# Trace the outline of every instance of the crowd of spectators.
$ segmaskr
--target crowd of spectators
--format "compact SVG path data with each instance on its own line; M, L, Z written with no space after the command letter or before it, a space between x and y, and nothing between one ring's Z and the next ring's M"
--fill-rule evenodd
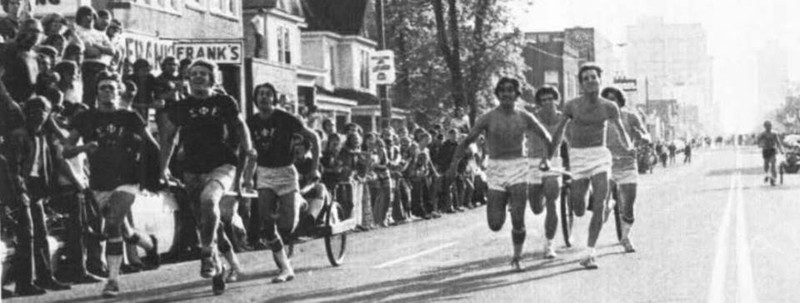
M0 19L0 170L3 248L15 248L10 262L3 265L3 285L15 283L14 292L3 289L3 296L24 296L71 288L70 283L96 283L108 275L103 242L101 210L93 204L88 182L88 164L86 155L65 147L65 142L78 114L96 107L98 75L118 74L124 82L123 107L139 113L144 121L151 121L151 130L156 133L163 122L165 108L183 99L189 88L186 71L192 61L166 57L160 62L157 74L149 61L140 58L132 62L125 57L120 38L123 25L106 10L96 11L90 6L79 7L74 23L56 12L37 20L26 13L18 0L1 0L7 16ZM482 141L470 146L458 165L458 176L452 179L444 176L458 143L469 129L469 121L459 107L450 120L426 129L413 124L397 128L385 128L379 132L365 132L354 123L337 128L331 120L325 118L317 131L322 141L321 180L315 180L308 164L309 143L298 137L295 146L295 164L301 174L301 189L313 191L313 183L320 182L343 203L352 204L359 201L344 201L340 183L364 184L363 219L358 228L364 230L422 219L437 218L485 203L485 176L482 172L486 157ZM177 195L178 205L176 244L164 259L181 260L198 258L197 234L191 203ZM238 250L265 248L256 221L237 232L236 228L225 228L235 237ZM135 247L131 244L126 250L123 274L158 267L139 258ZM60 233L63 254L52 259L53 233ZM181 176L182 163L180 149L175 155L170 168L174 176ZM241 207L240 213L245 219L255 207ZM82 145L82 150L92 150L91 142ZM143 157L139 167L148 167Z

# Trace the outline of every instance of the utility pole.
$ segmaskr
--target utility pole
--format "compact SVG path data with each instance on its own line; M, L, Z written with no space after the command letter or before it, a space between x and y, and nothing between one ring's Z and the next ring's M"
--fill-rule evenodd
M384 128L391 126L392 110L392 105L388 93L389 85L385 84L377 85L378 97L380 102L381 116L381 127ZM384 0L376 0L375 5L377 24L378 46L378 50L382 50L386 49L385 33L384 26Z

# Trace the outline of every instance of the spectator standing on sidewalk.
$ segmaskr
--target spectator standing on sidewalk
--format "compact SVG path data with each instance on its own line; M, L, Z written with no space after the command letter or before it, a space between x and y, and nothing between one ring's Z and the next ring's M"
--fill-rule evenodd
M0 46L0 62L6 71L0 80L4 82L6 89L13 100L22 105L27 100L34 95L34 90L37 77L40 71L38 61L37 63L38 54L33 50L35 46L39 44L43 30L39 21L34 19L28 19L22 23L14 41Z
M91 108L95 108L96 95L97 79L98 74L108 68L114 55L115 51L111 42L105 32L98 31L93 27L98 17L94 9L90 6L80 6L76 13L76 25L72 31L82 43L84 48L84 55L83 62L79 62L84 88L82 101Z

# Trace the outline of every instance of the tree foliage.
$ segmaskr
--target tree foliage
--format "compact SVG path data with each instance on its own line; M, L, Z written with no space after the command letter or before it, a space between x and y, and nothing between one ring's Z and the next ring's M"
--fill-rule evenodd
M463 106L468 109L472 118L484 110L493 98L494 81L501 76L509 76L521 79L526 66L521 56L523 41L521 31L513 27L508 20L509 12L505 0L386 0L386 21L387 47L396 53L397 81L393 87L394 104L424 113L431 118L449 113L455 105Z

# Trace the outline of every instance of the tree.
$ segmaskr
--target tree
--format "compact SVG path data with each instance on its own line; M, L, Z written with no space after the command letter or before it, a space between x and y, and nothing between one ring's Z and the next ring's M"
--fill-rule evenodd
M387 47L396 52L397 81L394 87L395 104L419 111L432 118L451 112L453 106L468 107L472 120L493 97L493 80L501 75L508 75L523 79L522 73L526 66L521 56L522 42L522 33L508 23L508 9L504 4L509 0L391 0L386 7L387 33L395 33L387 42Z

